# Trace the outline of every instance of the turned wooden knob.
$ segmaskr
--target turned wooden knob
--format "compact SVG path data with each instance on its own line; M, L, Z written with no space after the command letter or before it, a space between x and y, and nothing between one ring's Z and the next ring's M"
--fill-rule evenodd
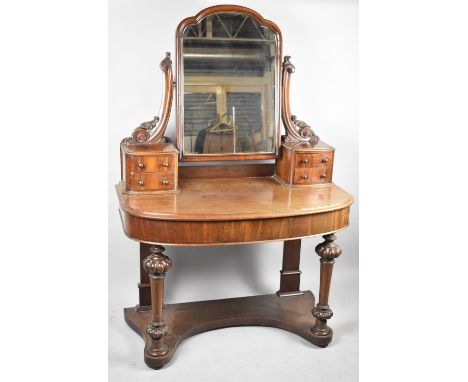
M326 178L327 174L326 176L326 173L322 173L320 176L320 178Z
M145 182L144 184L144 181L141 180L137 183L141 186L144 186Z
M143 169L145 167L144 163L139 163L138 166L139 168Z
M308 178L308 174L304 174L300 177L303 179L307 179Z
M169 181L165 179L164 181L163 179L161 183L164 185L168 185L169 183Z
M302 161L302 163L308 163L308 159L307 158L303 158Z
M169 167L169 163L167 162L163 162L162 165L164 167Z
M326 157L323 157L321 161L322 163L326 163L330 160Z

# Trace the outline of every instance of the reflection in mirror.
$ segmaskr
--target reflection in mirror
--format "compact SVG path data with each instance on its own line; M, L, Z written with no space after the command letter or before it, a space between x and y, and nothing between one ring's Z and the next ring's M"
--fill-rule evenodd
M277 117L276 97L277 85L276 71L277 51L277 38L274 31L260 24L248 15L236 12L219 12L205 17L198 24L190 25L184 30L182 48L183 82L184 87L183 102L183 134L184 155L211 154L275 153L275 128Z

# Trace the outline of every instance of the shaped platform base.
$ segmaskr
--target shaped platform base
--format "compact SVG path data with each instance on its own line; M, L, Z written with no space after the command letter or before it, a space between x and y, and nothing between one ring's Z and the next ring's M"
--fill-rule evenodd
M158 369L170 362L180 343L189 337L199 333L215 329L238 326L266 326L279 328L296 334L308 341L320 347L325 347L331 342L332 332L326 336L315 336L310 329L315 325L315 319L310 312L315 304L314 295L309 291L305 291L303 295L280 297L275 294L185 303L166 305L164 312L164 319L167 325L168 333L164 338L164 342L170 350L162 357L151 357L145 353L145 362L150 368ZM135 308L124 308L125 321L141 336L145 338L145 332L151 318L151 310L140 311Z

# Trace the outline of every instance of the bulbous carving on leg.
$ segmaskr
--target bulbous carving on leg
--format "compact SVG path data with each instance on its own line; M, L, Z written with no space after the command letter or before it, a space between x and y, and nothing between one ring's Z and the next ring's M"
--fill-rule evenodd
M172 262L170 258L163 254L165 249L163 246L155 245L150 248L151 255L145 258L143 262L143 268L150 274L158 275L162 275L166 273L172 266Z
M325 261L332 261L336 258L340 256L343 250L333 241L337 239L336 238L335 234L329 234L322 237L326 240L324 242L317 245L315 249L316 253Z

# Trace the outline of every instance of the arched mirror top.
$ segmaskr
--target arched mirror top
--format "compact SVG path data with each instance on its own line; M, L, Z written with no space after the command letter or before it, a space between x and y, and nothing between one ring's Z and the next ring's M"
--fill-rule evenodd
M182 161L238 160L275 158L280 144L280 69L282 53L281 48L281 32L275 23L265 19L258 13L248 8L232 5L221 5L204 9L195 16L184 19L179 25L176 32L177 88L177 144Z

